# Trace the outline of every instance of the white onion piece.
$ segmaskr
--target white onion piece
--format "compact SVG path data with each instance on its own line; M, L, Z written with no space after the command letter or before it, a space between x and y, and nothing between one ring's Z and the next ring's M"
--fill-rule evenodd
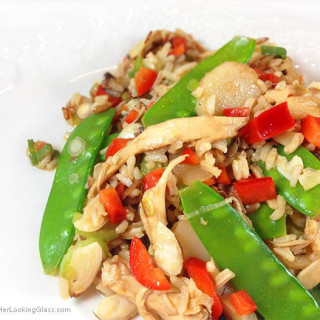
M203 168L199 165L191 165L181 164L183 165L178 165L173 171L176 176L180 178L185 185L189 185L195 180L204 181L209 179L212 177L212 173L206 171L202 169Z

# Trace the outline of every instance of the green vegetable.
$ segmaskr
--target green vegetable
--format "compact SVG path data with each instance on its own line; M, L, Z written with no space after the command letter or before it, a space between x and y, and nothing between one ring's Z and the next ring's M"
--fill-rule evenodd
M48 274L55 274L61 261L68 248L72 242L74 234L74 227L72 221L73 214L82 210L86 194L85 186L87 182L88 176L91 172L97 156L104 136L111 124L115 110L111 109L106 112L98 114L94 114L85 119L74 129L65 145L60 158L51 190L43 217L40 235L39 248L44 272ZM86 149L78 158L72 158L68 151L69 143L76 137L81 137L86 143ZM78 182L71 185L69 181L70 175L75 173L78 175Z
M263 55L271 55L285 59L287 55L286 49L282 47L278 47L270 46L261 45L261 51Z
M143 59L142 57L138 57L135 62L132 69L129 70L128 73L129 78L133 78L135 77L135 73L140 69L143 63Z
M263 203L257 210L249 215L249 217L253 224L253 226L258 235L263 239L268 239L275 238L283 236L287 234L286 227L286 217L284 216L279 219L275 221L269 218L274 211L268 205Z
M32 165L34 166L38 164L38 161L36 153L34 147L34 141L32 139L28 139L29 158L30 158Z
M235 278L231 280L237 290L245 289L258 307L258 311L268 320L320 319L320 311L318 305L311 295L275 256L261 239L244 221L234 208L228 204L215 209L206 206L219 203L224 200L221 196L209 187L198 181L194 181L190 186L180 192L183 208L194 230L218 266L223 269L228 268L236 274ZM201 218L206 221L207 225L201 224Z
M318 185L313 188L309 190L305 191L299 182L297 184L295 187L291 187L289 182L286 178L281 175L277 169L266 170L266 166L262 161L257 162L262 169L265 176L269 176L273 178L278 194L282 195L289 204L300 212L304 214L313 217L317 217L320 213L320 185ZM300 156L306 169L308 167L313 169L320 170L320 163L318 159L310 152L305 148L300 146L297 150L288 155L284 153L284 146L278 146L277 149L279 154L285 157L290 161L295 155Z
M106 148L110 145L114 138L118 137L118 136L120 132L119 132L112 134L105 137L101 145L100 149L102 150ZM103 161L107 160L105 158L106 154L104 153L105 154L100 154L98 158L99 161Z
M162 165L162 163L158 162L154 162L154 164L155 164L153 168L149 169L146 166L146 162L144 157L143 160L141 162L140 166L142 175L145 175L150 172L158 168L164 167Z
M255 48L255 40L248 38L247 37L236 37L225 45L214 54L202 61L186 75L181 80L176 83L174 87L170 90L150 108L143 118L142 121L145 127L172 119L177 118L194 116L195 112L196 98L192 95L192 91L196 88L195 84L199 82L205 75L205 74L224 62L229 61L234 61L244 63L248 62Z
M107 243L118 236L118 235L115 230L116 226L116 225L109 223L107 223L104 227L97 231L93 232L87 232L77 229L75 229L75 233L81 237L83 238L90 239L94 239L99 242L105 254L109 257L111 256ZM73 223L80 219L83 215L81 213L75 212L73 216Z
M51 144L50 144L46 144L42 146L36 153L37 159L39 163L45 156L47 156L50 152L52 155L53 149Z

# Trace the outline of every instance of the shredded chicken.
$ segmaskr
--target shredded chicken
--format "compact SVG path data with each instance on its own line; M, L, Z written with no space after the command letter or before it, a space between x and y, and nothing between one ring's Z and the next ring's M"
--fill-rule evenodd
M88 198L94 197L102 184L116 172L128 159L131 155L135 155L144 152L153 150L165 146L170 145L177 141L187 142L195 140L206 139L211 142L219 140L233 137L237 134L238 130L246 124L249 119L243 118L219 117L194 117L192 118L183 118L170 120L159 124L148 127L147 129L124 148L108 159L103 165L98 177L89 192Z
M179 320L183 319L188 320L201 320L210 319L211 309L213 303L212 299L197 288L193 280L184 277L178 278L173 275L170 279L172 289L166 292L150 290L144 287L135 280L125 262L120 256L116 256L104 262L102 270L102 277L103 285L108 287L116 293L126 298L136 304L139 313L144 319L157 320L163 319L164 320Z
M310 290L320 283L320 258L312 263L298 274L297 278L306 288Z
M171 162L163 173L159 181L156 186L146 191L142 199L140 209L140 216L146 231L154 250L155 262L168 275L177 275L182 271L183 259L180 246L173 232L166 227L167 223L167 218L165 202L166 185L170 174L174 167L183 161L186 156L180 156Z

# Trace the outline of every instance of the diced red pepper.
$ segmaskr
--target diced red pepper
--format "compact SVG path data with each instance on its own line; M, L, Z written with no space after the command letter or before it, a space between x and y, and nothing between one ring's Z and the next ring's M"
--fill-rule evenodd
M123 183L119 182L118 186L117 184L116 190L121 200L123 197L123 195L125 191L127 188Z
M187 270L189 277L193 279L197 287L203 292L213 298L212 315L212 319L217 320L220 316L222 314L223 308L217 292L214 285L210 275L206 268L206 262L200 259L192 257L185 262L185 266Z
M320 148L320 118L317 118L310 115L308 115L302 122L301 128L301 132L304 136L306 140L314 145L319 148Z
M144 68L146 67L142 67L136 72L135 77L135 82L137 91L139 96L140 96L148 92L152 87L156 79L158 74L154 71L150 69Z
M239 181L234 183L234 186L244 205L253 203L264 202L268 200L275 199L277 195L274 182L271 177L265 177L261 178L248 179L245 181Z
M211 186L215 184L216 183L216 179L213 177L208 179L204 181L203 182L203 183L209 186Z
M164 171L164 169L162 168L158 168L146 174L143 179L143 185L144 191L146 191L156 186L162 175Z
M125 120L125 122L127 122L129 124L133 122L137 117L139 113L135 110L131 110L127 116Z
M221 171L221 172L218 178L217 179L217 183L220 184L227 185L231 184L231 180L227 171L226 167L224 166L218 166Z
M130 267L132 274L138 282L147 288L154 290L170 290L171 286L163 272L160 268L155 267L154 263L146 248L138 237L133 237L130 247L130 256L129 261Z
M118 138L114 138L110 144L107 150L106 155L106 159L111 156L112 156L118 152L120 150L126 146L129 141L134 140L132 139L126 139Z
M252 314L257 308L256 304L254 302L249 295L245 290L240 290L230 295L230 300L237 314L241 316L244 315Z
M105 209L108 214L108 217L111 223L119 223L123 221L126 217L127 213L125 208L123 206L120 198L117 192L114 188L110 187L109 188L101 190L99 193L99 201L103 204Z
M247 117L249 115L250 109L247 107L243 107L241 108L228 108L223 110L223 115L227 117Z
M199 164L199 159L196 154L195 154L191 148L187 148L182 154L183 155L189 155L189 156L185 158L185 160L180 164L197 165Z
M264 81L269 81L273 83L278 83L280 80L280 78L271 73L263 73L260 69L256 68L255 69L256 73L258 74L259 78L260 79Z
M183 37L173 37L172 40L172 49L170 53L169 54L171 55L178 56L186 53L186 39Z
M254 118L243 128L239 131L239 136L245 139L248 143L252 144L266 140L282 133L290 129L295 126L295 122L290 113L286 102L285 102L263 112L258 116Z
M95 92L94 97L100 96L103 95L107 95L108 97L108 102L109 100L112 104L111 106L112 108L116 106L121 102L122 102L122 98L121 97L117 98L110 95L105 91L101 84L100 84L97 89L96 94Z

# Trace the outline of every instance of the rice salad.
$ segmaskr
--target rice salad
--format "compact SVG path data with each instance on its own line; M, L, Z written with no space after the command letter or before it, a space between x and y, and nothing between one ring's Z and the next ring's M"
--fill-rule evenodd
M45 273L59 275L60 294L63 299L80 296L93 285L102 296L94 314L99 320L131 319L138 315L145 319L320 319L319 297L320 267L320 166L319 158L320 138L320 82L305 84L284 48L277 46L267 38L253 39L237 36L218 50L208 51L190 35L179 29L173 32L162 30L152 31L125 56L115 72L106 72L101 81L94 83L88 96L76 92L62 109L64 119L75 128L60 155L48 142L28 140L28 154L33 165L41 169L58 168L42 222L40 237L40 253Z

